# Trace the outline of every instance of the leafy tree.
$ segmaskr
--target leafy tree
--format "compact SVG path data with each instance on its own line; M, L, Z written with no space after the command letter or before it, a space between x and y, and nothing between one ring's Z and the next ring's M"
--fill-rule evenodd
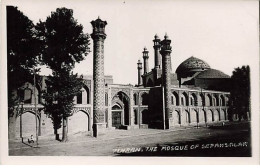
M76 96L82 87L81 83L81 79L77 78L72 72L76 62L82 61L89 52L89 35L83 33L83 26L74 19L73 14L73 10L65 8L57 8L55 12L52 12L45 22L40 21L36 26L38 37L42 42L42 54L41 58L43 63L52 70L52 77L49 77L47 84L47 92L45 95L46 102L45 106L45 110L52 118L55 130L59 129L63 123L63 127L62 141L67 141L67 128L68 116L72 115L73 101L74 96ZM57 134L57 131L54 132Z
M68 133L67 122L68 122L67 118L72 115L72 111L74 104L73 105L74 100L74 96L78 94L83 85L82 78L78 78L77 74L69 73L65 70L59 74L48 77L48 79L46 82L47 86L47 90L44 94L45 102L45 110L49 115L53 122L53 126L55 131L56 139L59 140L58 134L57 131L62 125L63 123L63 132L62 141L67 141L67 131Z
M32 72L33 68L38 65L39 46L40 44L38 39L36 38L35 33L34 25L32 21L20 11L19 11L17 7L11 6L7 6L7 65L8 87L8 114L9 118L15 115L16 117L16 112L15 108L18 104L20 100L18 99L17 92L17 88L21 87L26 81L33 81Z
M232 82L232 86L230 96L230 117L234 116L232 115L234 114L238 114L239 118L240 121L242 117L245 119L247 119L247 112L250 112L250 70L249 66L242 66L240 69L239 67L234 70L232 75L231 78Z

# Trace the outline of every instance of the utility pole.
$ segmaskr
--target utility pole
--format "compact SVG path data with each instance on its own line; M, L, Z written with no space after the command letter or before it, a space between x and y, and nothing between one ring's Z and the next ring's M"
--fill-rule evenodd
M34 75L34 98L35 112L36 126L36 147L38 147L38 128L37 115L38 115L37 112L36 95L36 71L34 67L33 71Z
M164 91L164 86L162 85L161 89L162 87L162 98L163 102L162 100L163 104L163 130L167 129L166 128L165 119L165 104Z
M23 109L23 105L24 103L22 99L21 105L20 118L20 137L22 140L23 143L22 129L22 119Z
M141 127L141 120L140 107L140 92L138 92L138 120L139 130Z

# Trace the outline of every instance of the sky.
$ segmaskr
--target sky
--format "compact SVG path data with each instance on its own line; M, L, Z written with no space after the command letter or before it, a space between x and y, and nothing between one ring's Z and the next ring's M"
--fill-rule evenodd
M156 0L112 0L108 1L98 0L94 1L86 0L60 1L56 0L48 1L42 1L38 0L30 1L21 0L19 1L4 2L7 4L18 6L18 8L36 24L40 20L45 21L48 16L59 7L65 7L74 10L74 17L84 28L84 33L92 33L91 21L100 18L107 21L106 31L107 37L105 41L104 61L105 75L113 75L114 83L121 84L137 84L137 62L139 58L143 63L142 52L144 47L147 47L149 54L149 67L151 70L154 66L154 54L153 43L154 35L157 34L162 39L166 32L171 40L172 51L171 55L172 69L174 72L180 63L192 56L196 57L203 60L209 64L211 68L220 70L226 74L231 75L234 68L244 65L249 65L254 70L258 70L259 40L259 31L258 26L259 24L258 1L180 1L166 0L162 1ZM84 61L76 65L74 71L80 74L89 75L93 75L93 52L91 52ZM40 74L47 75L52 72L43 67ZM92 39L90 48L93 50L92 46L93 42Z

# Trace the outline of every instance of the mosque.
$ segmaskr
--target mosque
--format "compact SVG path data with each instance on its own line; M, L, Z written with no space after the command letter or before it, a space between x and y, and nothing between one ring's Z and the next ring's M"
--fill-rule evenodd
M163 129L173 129L177 127L188 126L203 126L218 122L222 122L228 120L228 106L230 81L230 77L219 70L213 69L204 61L193 56L183 61L177 68L175 72L172 71L171 60L171 41L166 34L162 40L156 34L153 41L154 45L154 66L149 72L148 58L149 60L149 52L146 48L142 51L143 57L143 64L140 59L137 62L137 77L138 83L134 85L113 84L113 77L104 75L104 41L106 37L105 30L106 22L99 18L91 22L93 29L91 36L93 40L93 66L93 75L84 75L84 86L81 93L75 96L73 114L69 119L68 126L68 134L76 135L82 133L90 133L95 129L104 131L108 129L146 129L150 128ZM54 134L52 121L43 110L44 99L41 97L42 93L46 88L46 76L41 76L36 86L34 95L34 89L33 82L26 82L19 90L23 90L23 103L19 104L18 108L21 113L13 118L9 128L9 138L29 137L30 135L35 134L36 118L38 121L38 135L45 136ZM36 103L37 115L35 118L35 105Z

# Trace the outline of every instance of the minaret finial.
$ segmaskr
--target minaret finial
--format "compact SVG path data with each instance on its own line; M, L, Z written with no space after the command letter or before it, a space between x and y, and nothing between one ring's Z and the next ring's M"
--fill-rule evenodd
M167 34L167 33L166 31L164 38L167 40L169 38Z
M98 19L100 19L100 16L98 16Z
M158 34L157 36L157 32L154 37L155 39L159 39Z

